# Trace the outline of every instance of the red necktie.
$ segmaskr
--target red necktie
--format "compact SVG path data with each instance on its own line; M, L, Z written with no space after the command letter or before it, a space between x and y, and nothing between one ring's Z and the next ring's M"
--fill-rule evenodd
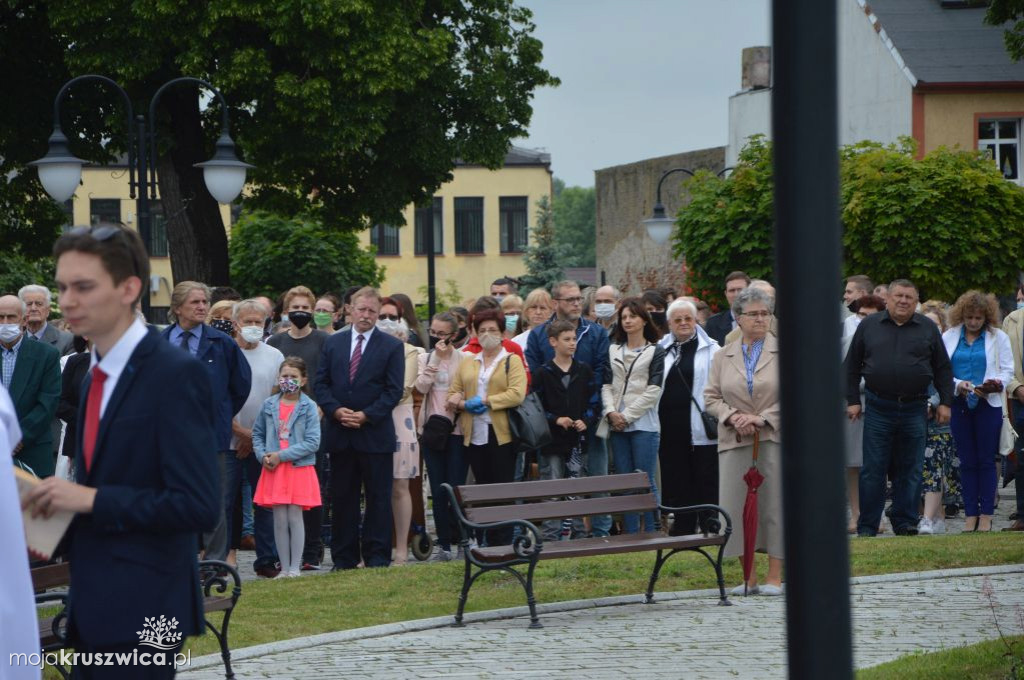
M104 384L107 376L97 364L92 370L92 379L87 398L86 415L84 427L83 450L84 460L87 472L89 471L95 449L99 426Z
M357 344L350 359L350 367L349 372L350 382L353 382L361 359L363 336L359 333Z

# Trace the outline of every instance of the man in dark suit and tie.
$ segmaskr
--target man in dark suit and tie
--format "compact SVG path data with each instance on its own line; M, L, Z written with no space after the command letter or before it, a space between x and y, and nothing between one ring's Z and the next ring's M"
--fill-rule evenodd
M733 301L739 293L750 284L751 279L744 271L735 271L726 276L725 283L725 294L727 301L726 309L710 317L705 326L705 332L721 346L726 345L725 338L737 325L731 309Z
M331 469L332 525L331 552L335 570L355 568L362 559L366 567L387 567L391 562L391 493L396 436L391 413L402 397L404 381L404 362L403 343L375 328L380 306L380 295L374 288L364 288L352 295L352 329L333 334L325 341L315 383L315 394L325 418L324 449L329 452ZM366 508L360 537L360 486L365 492Z
M31 339L23 329L25 305L18 297L7 295L0 298L0 358L2 365L0 380L7 387L16 409L23 437L15 451L15 458L33 470L38 477L46 477L54 474L55 466L53 432L51 424L54 420L61 389L61 379L58 350L48 344Z
M220 505L215 457L217 446L208 375L196 359L174 347L135 317L133 310L149 279L148 257L138 234L119 226L76 227L59 238L54 248L60 308L76 334L88 336L94 343L91 372L83 386L85 397L79 413L79 440L75 451L77 484L51 476L28 493L22 505L45 517L60 509L78 513L71 525L69 554L71 575L68 634L77 653L162 653L139 638L149 617L176 621L170 632L182 634L180 640L204 631L195 534L215 526ZM167 678L174 676L174 665L124 666L75 666L74 678ZM173 649L164 653L163 661L173 664Z
M184 350L199 360L211 380L215 432L217 436L219 480L225 483L227 466L235 462L235 453L231 450L232 420L247 400L251 387L251 367L233 338L205 323L209 311L210 288L203 283L186 280L176 285L172 293L168 319L173 324L163 330L162 334L171 344ZM226 560L230 547L230 528L226 521L234 501L234 493L228 494L226 482L219 492L224 510L216 528L204 538L204 559Z

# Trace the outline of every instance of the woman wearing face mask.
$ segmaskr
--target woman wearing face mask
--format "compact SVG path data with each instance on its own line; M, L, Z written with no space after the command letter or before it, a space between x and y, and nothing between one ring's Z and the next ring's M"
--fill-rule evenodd
M423 350L408 343L408 327L403 319L394 320L381 316L376 323L376 329L404 342L405 371L404 376L404 389L402 399L392 412L392 416L396 435L396 447L393 458L392 507L396 546L392 566L401 566L407 564L408 550L408 540L412 514L412 502L408 481L420 475L420 457L414 421L413 390L417 378L418 356ZM382 311L388 304L381 304Z
M660 338L668 332L666 316L666 311L667 303L664 297L656 290L648 290L643 293L641 298L644 305L649 314L657 332Z
M340 300L333 294L328 293L321 296L316 302L313 312L313 320L318 330L322 330L329 335L336 333L335 326L340 317L339 311L341 308Z
M227 300L221 300L213 305L208 312L207 323L212 327L232 337L235 337L235 328L232 319L232 312L235 301Z
M394 293L390 297L399 304L401 310L401 314L409 329L409 333L408 344L424 349L425 345L419 334L421 331L420 323L416 315L415 308L409 296L403 293Z
M297 356L304 360L310 376L316 377L323 344L328 337L326 332L314 329L312 325L314 304L317 299L313 292L305 286L297 286L290 289L283 298L283 313L287 315L290 326L286 332L276 334L267 339L267 344L277 349L285 356Z
M504 297L500 303L500 308L503 315L505 323L502 336L506 339L512 339L516 334L516 330L523 311L523 300L517 295L511 294Z
M519 406L524 400L527 389L526 371L519 357L506 351L502 345L502 318L497 310L485 309L473 314L472 325L480 344L481 352L463 359L450 388L447 409L452 414L458 414L469 461L477 484L513 482L516 464L515 444L510 433L507 409ZM513 536L510 528L488 532L488 545L509 545Z
M545 323L551 318L553 309L552 299L549 292L542 288L536 288L528 294L523 305L523 311L518 321L515 337L511 339L525 351L530 330Z
M446 408L449 389L464 355L451 344L458 328L458 319L447 311L433 317L430 328L430 351L419 355L416 388L424 397L417 423L423 457L427 469L433 503L433 511L439 549L438 560L449 561L453 558L452 541L458 536L454 513L447 495L440 486L445 482L455 487L465 483L468 469L462 431L457 421ZM424 427L436 434L424 433Z

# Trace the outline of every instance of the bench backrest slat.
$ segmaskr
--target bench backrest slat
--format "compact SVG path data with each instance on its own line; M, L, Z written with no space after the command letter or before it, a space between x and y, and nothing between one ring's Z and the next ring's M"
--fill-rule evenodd
M651 489L647 474L643 472L568 479L458 486L457 490L459 499L463 505L521 500L543 499L561 496L582 496L598 493L619 492Z
M68 562L58 564L48 565L31 569L31 575L33 583L33 587L35 591L41 591L57 587L66 586L70 584L70 571Z
M464 511L468 520L475 523L484 523L515 519L530 521L626 512L656 511L658 505L655 496L650 493L642 494L594 498L584 498L575 500L503 505L466 508Z

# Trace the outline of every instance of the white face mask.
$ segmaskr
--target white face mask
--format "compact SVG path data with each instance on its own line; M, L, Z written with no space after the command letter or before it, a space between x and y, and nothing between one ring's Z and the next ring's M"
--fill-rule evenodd
M240 331L242 338L248 343L255 343L263 339L264 329L262 326L243 326Z
M594 307L595 314L599 318L610 318L615 312L615 303L597 303Z
M486 334L488 335L479 336L479 341L482 348L486 350L491 350L495 349L501 345L502 340L500 336L492 334Z
M0 324L0 342L11 343L18 338L22 331L20 325L16 324Z

